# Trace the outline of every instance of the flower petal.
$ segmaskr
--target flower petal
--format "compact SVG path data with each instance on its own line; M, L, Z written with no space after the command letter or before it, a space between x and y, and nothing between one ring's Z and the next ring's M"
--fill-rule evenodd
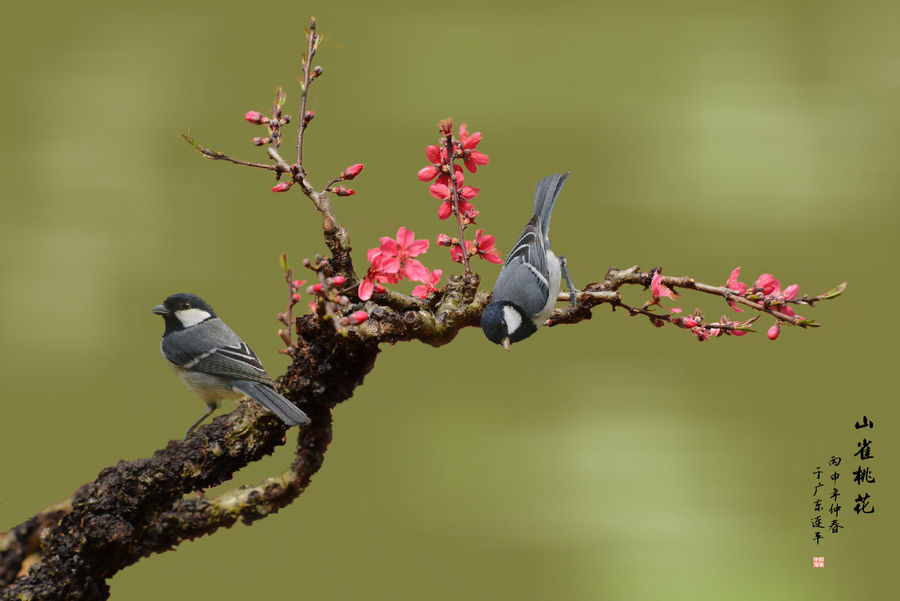
M358 288L358 295L361 301L365 301L370 299L372 295L374 288L374 282L366 278L360 284Z
M450 189L447 185L441 183L437 183L430 186L429 189L430 193L436 198L440 200L445 200L449 198L451 194Z
M425 182L430 181L438 175L439 171L437 168L432 165L429 165L419 170L417 176L419 180Z
M414 281L428 282L430 277L430 273L421 262L415 259L409 259L403 264L401 272L407 278Z

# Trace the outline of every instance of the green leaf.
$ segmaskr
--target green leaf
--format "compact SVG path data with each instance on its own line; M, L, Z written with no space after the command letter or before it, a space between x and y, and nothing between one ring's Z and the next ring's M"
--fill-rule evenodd
M821 297L823 300L835 298L839 296L843 293L847 286L847 282L845 282L832 289L822 295Z

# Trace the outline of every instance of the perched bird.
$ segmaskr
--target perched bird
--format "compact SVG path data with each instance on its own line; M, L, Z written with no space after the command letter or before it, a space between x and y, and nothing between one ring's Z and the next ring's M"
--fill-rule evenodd
M551 251L548 233L552 210L569 173L551 175L540 180L536 186L534 209L533 214L505 261L494 288L492 302L485 307L481 319L481 326L488 339L509 351L511 343L520 341L535 333L553 311L560 290L561 276L564 272L574 302L575 292L564 257L558 257Z
M304 425L310 422L308 416L288 400L274 390L274 382L262 366L257 356L239 336L217 316L210 305L194 294L180 293L169 296L161 305L153 306L152 313L163 316L165 329L160 345L163 356L188 388L207 404L207 411L188 428L184 439L217 408L220 400L249 397L263 405L289 426Z

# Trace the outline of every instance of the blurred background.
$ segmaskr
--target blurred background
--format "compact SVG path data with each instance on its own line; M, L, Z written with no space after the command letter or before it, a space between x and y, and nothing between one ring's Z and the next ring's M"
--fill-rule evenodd
M642 265L720 285L739 264L747 284L766 271L812 295L848 280L847 295L802 313L825 324L818 330L785 329L775 343L761 333L698 344L687 332L599 309L591 322L545 330L506 354L471 328L440 350L415 343L386 347L357 395L335 411L335 440L309 491L275 517L188 543L126 569L111 581L113 595L122 599L275 597L293 594L316 599L812 599L887 598L898 518L895 300L900 146L900 5L892 2L496 2L309 2L253 9L247 2L51 3L8 6L0 29L0 58L6 82L1 98L0 366L5 392L0 415L0 532L62 499L109 464L150 455L184 430L204 409L167 368L157 350L163 323L148 310L174 291L198 292L255 349L274 376L287 366L276 333L285 293L277 256L286 251L293 266L323 250L318 215L300 193L272 194L269 173L202 160L178 135L190 131L206 146L254 161L265 155L248 140L264 131L242 119L245 110L268 110L276 85L285 85L294 116L304 27L313 13L325 38L316 61L326 73L312 88L306 158L312 181L321 186L351 162L365 163L355 196L334 201L339 216L351 230L357 266L365 270L365 250L402 225L433 241L425 265L458 272L434 237L453 228L435 217L438 205L415 175L443 117L484 133L480 148L492 161L465 182L481 189L479 222L505 254L529 216L535 180L552 172L572 171L554 215L552 238L579 285L602 278L609 266ZM813 470L840 455L841 532L813 543ZM873 442L872 516L855 515L854 452L863 435ZM285 448L227 484L255 483L287 465L291 450ZM722 301L686 293L673 305L736 317ZM475 262L489 289L498 266ZM876 428L854 430L865 414ZM812 568L812 556L825 556L825 569Z

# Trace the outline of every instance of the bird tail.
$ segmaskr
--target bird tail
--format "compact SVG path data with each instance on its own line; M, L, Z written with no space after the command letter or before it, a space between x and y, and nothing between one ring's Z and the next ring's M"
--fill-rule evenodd
M284 423L289 426L305 425L310 422L309 417L292 403L268 386L259 382L240 380L232 383L233 387L261 404L272 412Z
M546 238L548 234L552 211L563 186L569 175L569 171L563 174L556 174L545 177L538 182L536 186L534 211L534 215L539 216L541 223L542 235Z

